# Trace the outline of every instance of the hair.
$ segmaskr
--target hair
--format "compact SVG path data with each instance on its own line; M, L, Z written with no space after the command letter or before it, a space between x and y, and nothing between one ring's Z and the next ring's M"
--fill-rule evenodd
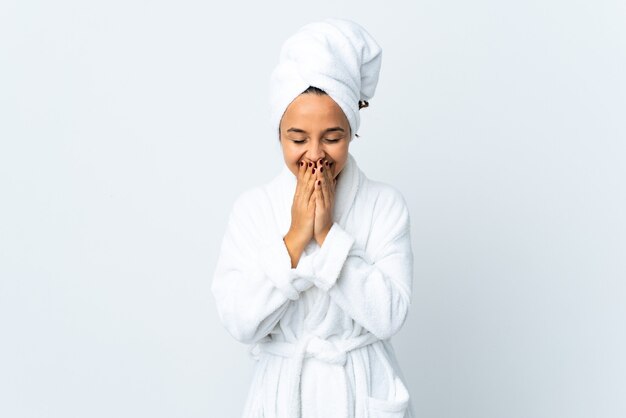
M304 94L312 93L316 94L321 95L326 95L327 93L323 90L317 87L313 86L309 86L306 90L301 93ZM359 110L364 107L368 107L369 105L368 101L363 100L359 100L358 104L359 106Z

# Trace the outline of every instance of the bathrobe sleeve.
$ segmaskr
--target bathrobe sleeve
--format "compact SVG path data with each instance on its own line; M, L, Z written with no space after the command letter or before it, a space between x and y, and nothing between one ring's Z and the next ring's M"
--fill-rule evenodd
M291 268L291 260L282 236L271 231L272 209L263 192L252 190L242 194L235 202L229 217L213 279L211 289L215 299L220 320L230 334L240 342L251 344L259 340L271 332L293 301L298 299L300 293L313 285L310 279L299 274L300 263L296 268Z
M411 246L409 213L405 200L398 190L390 187L377 199L368 240L372 249L366 253L363 248L358 247L353 236L335 221L318 252L314 255L312 263L314 285L327 292L333 301L349 316L357 323L381 339L386 339L398 332L406 318L410 304L413 270L413 256Z

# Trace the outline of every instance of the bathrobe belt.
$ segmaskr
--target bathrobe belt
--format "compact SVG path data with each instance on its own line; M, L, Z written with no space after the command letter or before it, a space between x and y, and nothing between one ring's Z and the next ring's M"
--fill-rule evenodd
M259 353L263 352L295 360L295 366L293 372L293 383L289 409L291 417L297 418L301 416L300 401L300 379L304 358L314 357L319 360L332 364L344 366L347 360L347 353L355 349L366 346L381 340L369 331L356 337L344 339L338 339L331 341L323 339L311 333L307 333L299 337L297 341L293 342L271 340L269 336L259 341L251 348L250 352L257 361Z

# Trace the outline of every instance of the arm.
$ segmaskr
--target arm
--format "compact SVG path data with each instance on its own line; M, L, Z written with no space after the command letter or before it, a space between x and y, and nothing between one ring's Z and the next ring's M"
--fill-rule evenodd
M312 272L314 284L319 288L328 292L333 301L356 322L381 339L389 338L397 332L404 323L410 304L410 295L412 286L413 262L410 234L410 219L408 209L402 195L397 192L386 203L377 209L369 239L372 243L376 244L377 251L371 259L362 248L358 248L353 237L337 223L333 224L319 251L314 256L312 262Z
M246 204L241 198L236 201L228 221L211 287L222 324L235 339L244 343L252 343L264 337L273 329L289 307L292 301L298 299L299 293L313 286L311 282L298 274L298 270L291 267L291 259L282 237L278 235L264 236L267 223L257 201Z

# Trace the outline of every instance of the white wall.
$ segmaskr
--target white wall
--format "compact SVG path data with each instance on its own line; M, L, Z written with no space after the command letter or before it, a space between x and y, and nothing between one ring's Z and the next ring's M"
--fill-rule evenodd
M283 40L305 23L330 16L348 17L364 25L384 49L378 93L363 112L361 136L350 148L368 177L392 183L403 191L410 205L416 269L410 317L394 343L420 418L626 417L626 303L625 141L626 137L626 7L623 1L433 1L393 3L347 1L222 3L183 1L31 2L3 0L0 11L0 417L237 417L245 398L253 364L244 347L229 336L219 322L209 287L228 212L235 197L244 189L273 178L283 165L277 142L267 129L267 84Z

